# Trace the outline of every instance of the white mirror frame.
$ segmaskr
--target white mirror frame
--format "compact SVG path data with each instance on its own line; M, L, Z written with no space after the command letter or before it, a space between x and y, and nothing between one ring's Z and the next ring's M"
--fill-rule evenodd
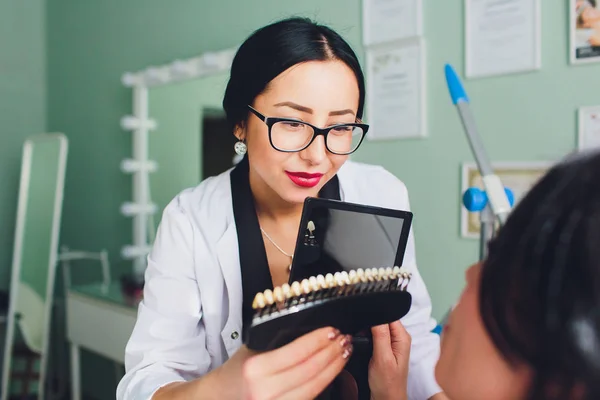
M15 229L15 238L10 291L7 332L6 332L0 393L0 399L8 399L9 395L13 347L17 322L16 310L17 294L21 273L21 256L23 251L32 251L32 249L24 249L23 237L24 237L29 195L32 158L36 142L49 140L58 142L60 147L56 180L56 189L54 203L50 249L46 287L44 318L44 327L40 357L40 366L37 398L41 400L47 397L45 391L45 384L48 367L49 344L52 316L56 265L58 257L58 247L61 223L65 175L69 147L67 137L62 133L46 133L29 137L25 142L23 147L17 211L17 217Z
M132 114L125 116L121 119L121 128L132 133L132 157L121 161L121 172L132 175L132 201L123 203L121 207L121 213L127 217L132 217L133 232L133 244L125 245L121 250L122 257L133 261L133 277L141 282L146 266L146 257L150 251L154 233L153 215L158 211L158 206L150 198L149 174L158 168L157 163L148 157L149 149L149 132L157 128L157 122L149 116L148 88L165 85L172 83L195 79L229 70L237 48L214 52L208 52L196 57L185 60L178 60L162 66L152 66L135 73L128 72L123 75L121 80L123 85L132 89Z

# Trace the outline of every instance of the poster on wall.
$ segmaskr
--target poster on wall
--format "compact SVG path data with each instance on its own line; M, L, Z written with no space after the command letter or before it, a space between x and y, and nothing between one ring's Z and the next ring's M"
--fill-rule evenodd
M579 109L578 137L578 150L596 149L600 149L600 106L596 106L594 107L584 107Z
M363 30L363 45L368 46L375 45L418 36L422 35L422 0L362 0L363 14L362 22Z
M579 64L600 61L600 0L569 0L570 30L570 59L572 64Z
M495 174L499 176L504 186L512 191L514 195L515 205L520 201L529 190L549 169L553 164L549 162L497 162L492 165ZM471 213L463 206L461 201L461 236L464 238L479 238L480 232L480 213ZM471 162L467 162L462 164L462 185L461 196L468 188L475 187L484 190L483 184L476 164Z
M466 69L465 74L467 78L485 77L513 73L537 70L541 68L541 0L465 0L465 27Z
M425 118L425 72L423 39L419 38L373 47L367 49L367 97L367 103L366 112L370 130L366 137L369 140L408 138L418 138L426 136Z

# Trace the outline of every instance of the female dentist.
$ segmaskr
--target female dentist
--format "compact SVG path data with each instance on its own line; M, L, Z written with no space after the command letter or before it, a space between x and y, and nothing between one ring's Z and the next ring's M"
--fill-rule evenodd
M314 331L275 351L255 355L243 345L242 334L252 315L251 302L255 293L287 282L305 197L323 197L389 208L409 210L408 193L403 183L381 167L349 162L347 156L357 150L369 127L361 122L365 98L364 77L354 51L335 31L305 19L293 18L271 24L253 33L240 47L234 59L223 105L237 142L234 150L245 158L234 168L181 193L166 207L148 262L143 299L139 306L137 321L125 353L126 372L117 389L117 400L217 398L222 399L308 399L317 397L340 375L353 350L348 338L329 328ZM429 295L416 266L412 231L403 263L413 273L409 289L413 297L412 309L400 322L373 328L373 355L369 364L368 384L373 399L403 399L420 400L445 398L434 378L434 367L439 355L439 337L431 332L434 326Z

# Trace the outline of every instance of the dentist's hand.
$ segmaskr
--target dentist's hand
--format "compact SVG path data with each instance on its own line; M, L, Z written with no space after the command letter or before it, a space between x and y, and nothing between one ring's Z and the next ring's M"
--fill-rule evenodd
M351 338L343 335L331 328L323 328L309 333L278 349L252 356L245 361L242 369L243 381L244 400L295 399L293 400L313 399L323 392L342 370L346 364L352 352Z
M372 328L373 342L373 355L370 362L368 376L369 385L371 392L371 400L385 400L389 399L402 400L407 399L408 366L411 346L411 338L409 334L398 320L388 325L377 326Z

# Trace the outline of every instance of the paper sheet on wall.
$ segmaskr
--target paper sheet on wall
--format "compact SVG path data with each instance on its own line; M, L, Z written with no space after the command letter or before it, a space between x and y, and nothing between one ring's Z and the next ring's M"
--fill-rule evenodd
M582 119L581 136L579 140L579 150L594 149L600 149L600 107L594 107L593 109L585 110L582 114Z
M422 28L421 17L422 0L363 0L363 38L364 44L368 46L410 37L420 36Z
M538 0L466 0L466 76L471 77L489 76L538 69L540 65L539 32L539 23L538 19L539 9Z
M368 70L367 81L367 109L368 121L371 127L367 139L383 139L421 137L425 135L423 123L423 83L422 46L420 41L415 41L410 43L390 45L367 51L367 66Z

